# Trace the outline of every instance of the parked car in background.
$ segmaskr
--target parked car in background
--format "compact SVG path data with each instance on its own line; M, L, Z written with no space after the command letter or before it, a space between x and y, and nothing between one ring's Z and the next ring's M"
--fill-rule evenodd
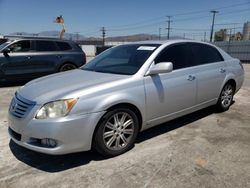
M2 38L0 38L0 45L8 41L6 40L8 39Z
M86 63L86 55L78 45L72 41L69 41L57 39L31 38L33 39L24 38L6 42L0 45L0 81L17 81L28 80L46 75L53 73L65 71L74 69L80 67Z
M244 70L239 60L233 58L222 50L211 44L193 41L177 40L164 42L142 42L118 46L108 49L80 69L52 75L31 81L17 91L9 107L9 133L12 140L22 146L38 152L56 155L89 150L93 147L104 156L114 156L124 153L132 147L139 132L159 124L215 104L222 111L228 110L232 103L234 94L241 88L244 78Z

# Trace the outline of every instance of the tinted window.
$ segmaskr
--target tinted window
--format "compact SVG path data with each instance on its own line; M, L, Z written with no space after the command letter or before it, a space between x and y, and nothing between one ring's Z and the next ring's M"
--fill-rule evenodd
M4 49L6 46L10 44L10 42L6 42L0 45L0 50Z
M54 42L50 41L36 41L36 50L39 51L56 51L57 49L56 44Z
M149 57L155 50L160 45L148 44L132 44L128 45L123 45L108 49L99 55L91 61L85 65L82 69L91 71L107 73L122 74L130 75L135 74Z
M30 41L28 40L22 40L24 41L19 41L14 43L9 46L10 50L13 52L25 52L30 51L31 47Z
M68 43L64 42L56 42L56 43L61 51L65 51L73 49L72 48Z
M191 43L194 54L196 62L196 64L200 65L201 64L211 63L216 62L223 61L223 59L218 51L218 50L213 47L203 44L192 44Z
M173 64L173 68L174 70L187 67L192 66L192 52L190 48L185 44L179 44L172 46L168 47L156 58L155 63L164 62L172 62Z

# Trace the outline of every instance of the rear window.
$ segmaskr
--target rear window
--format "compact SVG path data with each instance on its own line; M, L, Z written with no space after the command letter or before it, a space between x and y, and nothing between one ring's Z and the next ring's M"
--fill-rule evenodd
M203 44L197 44L193 43L192 46L192 47L196 61L196 64L199 65L210 63L218 62L223 61L223 59L221 55L218 51L218 50L211 46L210 46Z
M56 42L56 43L59 48L59 50L63 51L72 50L72 48L68 43L64 42Z
M36 41L36 50L39 51L56 51L58 50L56 44L54 42L50 41Z

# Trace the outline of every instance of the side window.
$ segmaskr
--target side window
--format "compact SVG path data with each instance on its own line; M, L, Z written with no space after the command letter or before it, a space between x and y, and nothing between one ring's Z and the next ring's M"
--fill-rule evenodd
M164 62L172 62L173 64L173 68L174 70L183 68L192 66L192 53L190 49L186 44L176 44L178 45L171 46L166 49L156 58L155 63Z
M36 41L36 51L45 51L43 52L50 51L56 51L58 50L56 44L52 41L46 41L40 40L42 41L37 40L39 41Z
M72 48L68 43L64 42L56 42L57 45L61 51L65 51L73 49Z
M12 53L13 52L27 52L31 50L31 44L29 40L22 40L24 41L19 41L10 45L9 47Z
M218 50L211 46L210 46L203 44L194 44L196 43L192 44L192 47L196 61L196 64L200 65L203 64L211 63L216 62L223 61L223 59Z

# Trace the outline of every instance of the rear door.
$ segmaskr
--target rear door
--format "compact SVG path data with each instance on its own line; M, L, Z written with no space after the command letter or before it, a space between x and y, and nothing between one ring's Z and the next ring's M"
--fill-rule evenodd
M218 96L219 98L220 91L224 80L226 75L226 68L225 63L222 57L217 49L209 45L197 43L191 43L189 44L192 49L194 54L195 62L197 66L195 67L197 79L197 104L203 104L201 103L211 102L215 101Z
M145 84L146 100L147 118L149 126L152 126L180 115L190 108L195 105L196 97L196 77L195 72L193 68L192 52L185 43L177 44L168 47L156 58L154 63L167 62L173 62L173 71L169 73L160 74L156 75L146 76L144 80Z
M55 42L51 41L43 40L34 40L34 44L36 53L31 57L30 62L30 63L33 67L34 72L34 76L38 77L41 76L56 72L57 72L57 64L60 59L60 57L58 54L58 50L59 50Z

